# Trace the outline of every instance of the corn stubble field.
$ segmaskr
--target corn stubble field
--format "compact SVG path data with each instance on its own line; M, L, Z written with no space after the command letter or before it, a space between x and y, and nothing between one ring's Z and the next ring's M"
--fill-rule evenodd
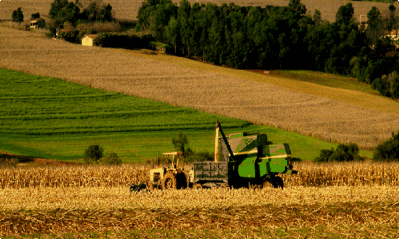
M253 238L388 238L399 238L399 216L398 163L380 163L363 162L359 163L328 164L294 163L300 174L283 178L286 185L284 190L271 188L257 189L209 189L197 190L193 189L129 193L129 185L147 181L150 165L126 165L112 167L102 166L83 166L12 168L0 169L0 237L43 238Z
M16 10L18 7L22 7L22 11L28 16L39 11L43 17L48 15L50 8L50 4L55 0L2 0L0 4L0 19L11 19L12 11ZM335 15L339 7L349 2L349 0L302 0L301 2L307 7L307 14L312 16L317 8L322 14L322 18L331 22L335 21ZM130 20L135 20L139 9L142 5L143 0L103 0L102 2L106 4L110 3L113 8L114 16L119 19ZM289 1L287 0L189 0L192 6L196 2L207 4L208 3L213 3L220 5L224 3L228 4L232 2L241 6L261 6L263 7L267 5L282 6L287 6ZM364 15L362 20L366 20L366 16L373 6L377 7L383 15L388 15L389 11L388 8L390 4L387 3L363 2L352 1L354 8L354 16L360 21L360 15ZM174 3L179 4L180 0L173 0ZM399 4L395 3L396 8L399 9ZM82 0L79 2L87 2L87 0Z

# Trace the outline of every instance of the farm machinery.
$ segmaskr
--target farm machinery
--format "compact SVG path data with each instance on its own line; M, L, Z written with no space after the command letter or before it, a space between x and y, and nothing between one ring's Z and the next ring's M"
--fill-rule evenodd
M177 189L189 187L198 188L227 187L231 188L250 187L266 187L271 185L276 188L284 186L282 178L277 174L295 174L298 172L292 169L291 155L290 146L286 143L275 145L267 141L267 135L263 133L238 133L227 135L226 137L218 120L216 124L215 149L214 161L209 161L195 162L187 177L183 168L177 167L179 160L178 158L176 166L174 162L176 157L182 155L182 152L165 153L164 155L174 156L170 167L153 169L150 172L150 180L148 184L149 189L159 188L166 189L172 188Z
M171 166L169 167L163 167L150 170L150 179L147 185L150 190L152 190L155 188L161 188L165 190L173 188L176 189L187 188L187 177L185 173L183 168L177 167L179 163L179 156L184 154L181 152L172 152L170 153L163 153L167 158L172 157ZM176 164L174 163L176 159Z

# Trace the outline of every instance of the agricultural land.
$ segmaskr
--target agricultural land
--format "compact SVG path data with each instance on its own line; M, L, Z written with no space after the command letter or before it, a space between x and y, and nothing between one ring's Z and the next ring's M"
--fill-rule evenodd
M129 192L129 183L136 184L147 180L151 166L140 165L102 166L27 167L0 169L0 238L7 238L381 238L399 238L399 218L398 163L339 163L318 165L304 162L295 164L295 168L299 170L299 175L284 177L286 186L284 190L271 188L257 189L193 189L145 192Z
M50 39L40 33L33 33L6 28L0 28L0 54L2 55L1 68L11 69L42 76L54 77L99 89L141 97L163 102L176 106L190 107L205 112L244 120L257 125L263 125L318 138L328 141L346 143L355 142L363 149L371 149L384 140L390 137L392 132L397 132L399 128L398 103L391 99L359 91L337 88L279 77L213 66L187 59L165 55L146 55L139 52L119 49L89 48L57 40Z
M255 238L353 238L399 239L399 162L371 162L372 150L380 143L399 131L399 102L380 95L368 85L359 83L354 79L308 71L247 71L214 66L189 59L167 55L154 51L86 47L46 37L43 33L0 27L0 159L20 159L17 167L0 165L0 238ZM265 132L273 143L289 142L293 157L303 159L292 164L299 174L282 176L285 185L284 189L250 187L237 189L221 188L130 192L129 185L148 182L149 170L155 167L152 160L163 152L173 151L170 138L182 132L188 136L191 149L197 152L214 152L215 123L218 118L226 133L243 132ZM311 163L321 150L336 147L338 143L357 143L367 160L358 162L330 163ZM35 12L48 13L51 0L8 1L2 0L0 4L0 18L10 18L11 12L21 5L26 16ZM105 155L115 151L124 163L116 166L82 164L84 150L93 143L105 148ZM324 19L332 21L338 8L349 1L321 1L303 0L309 12L319 8ZM109 0L118 19L135 20L141 2L136 1ZM352 2L356 16L367 13L373 6L381 7L384 15L388 4L378 3ZM286 0L232 1L240 5L288 5ZM191 165L183 164L186 173Z
M52 0L1 0L0 19L11 19L11 13L19 7L21 7L26 17L34 13L39 12L42 16L46 16L49 12ZM316 9L320 11L323 19L333 22L335 19L335 14L339 7L349 2L348 0L323 0L319 1L311 0L302 0L301 2L307 7L307 14L312 16ZM105 4L110 3L113 8L116 18L124 20L135 20L139 9L142 5L143 0L102 0ZM191 0L189 1L193 6L193 3L197 2L206 4L211 2L220 5L224 3L228 4L232 2L237 5L246 6L264 6L268 5L281 6L287 6L289 0L252 0L248 1L240 0L215 0L211 1L207 0ZM352 1L354 8L354 15L360 22L360 15L362 15L361 20L366 20L366 16L373 6L377 7L383 15L389 15L388 7L390 3L372 2L366 2ZM396 9L399 9L399 2L394 3ZM174 3L179 4L180 0L173 0Z

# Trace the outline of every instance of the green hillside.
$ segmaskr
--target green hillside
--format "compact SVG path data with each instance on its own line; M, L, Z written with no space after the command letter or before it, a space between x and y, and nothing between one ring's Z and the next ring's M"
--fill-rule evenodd
M190 108L178 107L155 101L91 88L53 78L36 76L10 70L0 69L0 134L0 151L30 156L61 160L74 160L83 158L83 154L88 145L99 144L104 148L106 153L116 152L124 162L142 161L152 158L163 152L173 150L171 138L181 132L188 136L191 148L196 151L213 151L215 122L218 118L227 133L247 131L252 132L267 132L270 141L278 143L288 142L292 148L293 156L304 159L311 159L318 155L320 149L334 147L334 144L298 134L261 126L255 126L245 121L201 112Z

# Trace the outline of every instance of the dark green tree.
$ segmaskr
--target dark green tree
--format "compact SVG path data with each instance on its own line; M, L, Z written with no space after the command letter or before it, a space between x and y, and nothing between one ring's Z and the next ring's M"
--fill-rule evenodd
M179 47L181 43L180 44L180 39L179 28L180 30L179 22L174 18L176 17L171 17L169 21L168 26L165 27L165 36L168 42L168 43L172 45L174 49L174 53L177 54L177 47Z
M184 157L191 155L193 152L189 147L189 141L187 137L187 136L182 133L179 133L177 136L172 138L172 143L174 146L176 151L180 151L182 152Z
M148 0L142 2L142 6L139 8L137 18L136 31L140 31L149 29L150 27L151 19L154 13L157 4L160 4L161 1L159 0Z
M23 22L24 18L23 12L22 11L20 6L17 10L13 11L12 16L12 20L13 22L17 22L19 23Z
M59 15L63 8L68 4L68 0L55 0L53 1L55 2L51 3L51 7L49 13L50 18L55 19L60 17Z
M323 23L322 18L321 12L320 12L317 8L314 13L313 20L316 26L320 26Z
M183 55L191 56L190 45L190 40L192 33L192 28L190 20L189 22L191 8L190 3L186 0L182 0L178 9L177 14L177 21L179 22L180 30L180 38L182 43L180 51Z
M66 22L70 22L74 26L76 22L81 16L80 9L76 4L72 2L68 2L67 0L56 0L51 4L50 13L49 11L50 18L55 19L56 21L56 26L53 26L56 28Z
M38 11L37 13L31 14L31 20L33 20L39 18L40 18L40 14Z
M372 9L368 12L367 17L368 18L367 23L368 25L366 31L368 39L369 39L370 45L376 45L382 35L383 30L384 30L382 17L380 12L376 7L372 7Z
M389 32L393 30L399 29L398 28L398 21L396 21L396 8L392 3L389 7L390 15L389 14L388 26L387 28Z
M337 12L336 15L336 22L338 22L340 24L349 25L351 20L352 20L354 12L354 9L351 3L347 3L346 5L340 7Z
M396 134L392 133L392 138L389 139L385 141L377 146L374 152L373 160L376 161L392 161L399 160L399 132Z
M90 145L85 151L84 155L84 159L86 163L99 163L99 161L103 156L103 148L102 148L98 145Z
M291 16L289 17L296 19L300 18L304 15L305 15L307 11L305 5L302 4L300 0L290 0L288 7L288 9L291 14Z

